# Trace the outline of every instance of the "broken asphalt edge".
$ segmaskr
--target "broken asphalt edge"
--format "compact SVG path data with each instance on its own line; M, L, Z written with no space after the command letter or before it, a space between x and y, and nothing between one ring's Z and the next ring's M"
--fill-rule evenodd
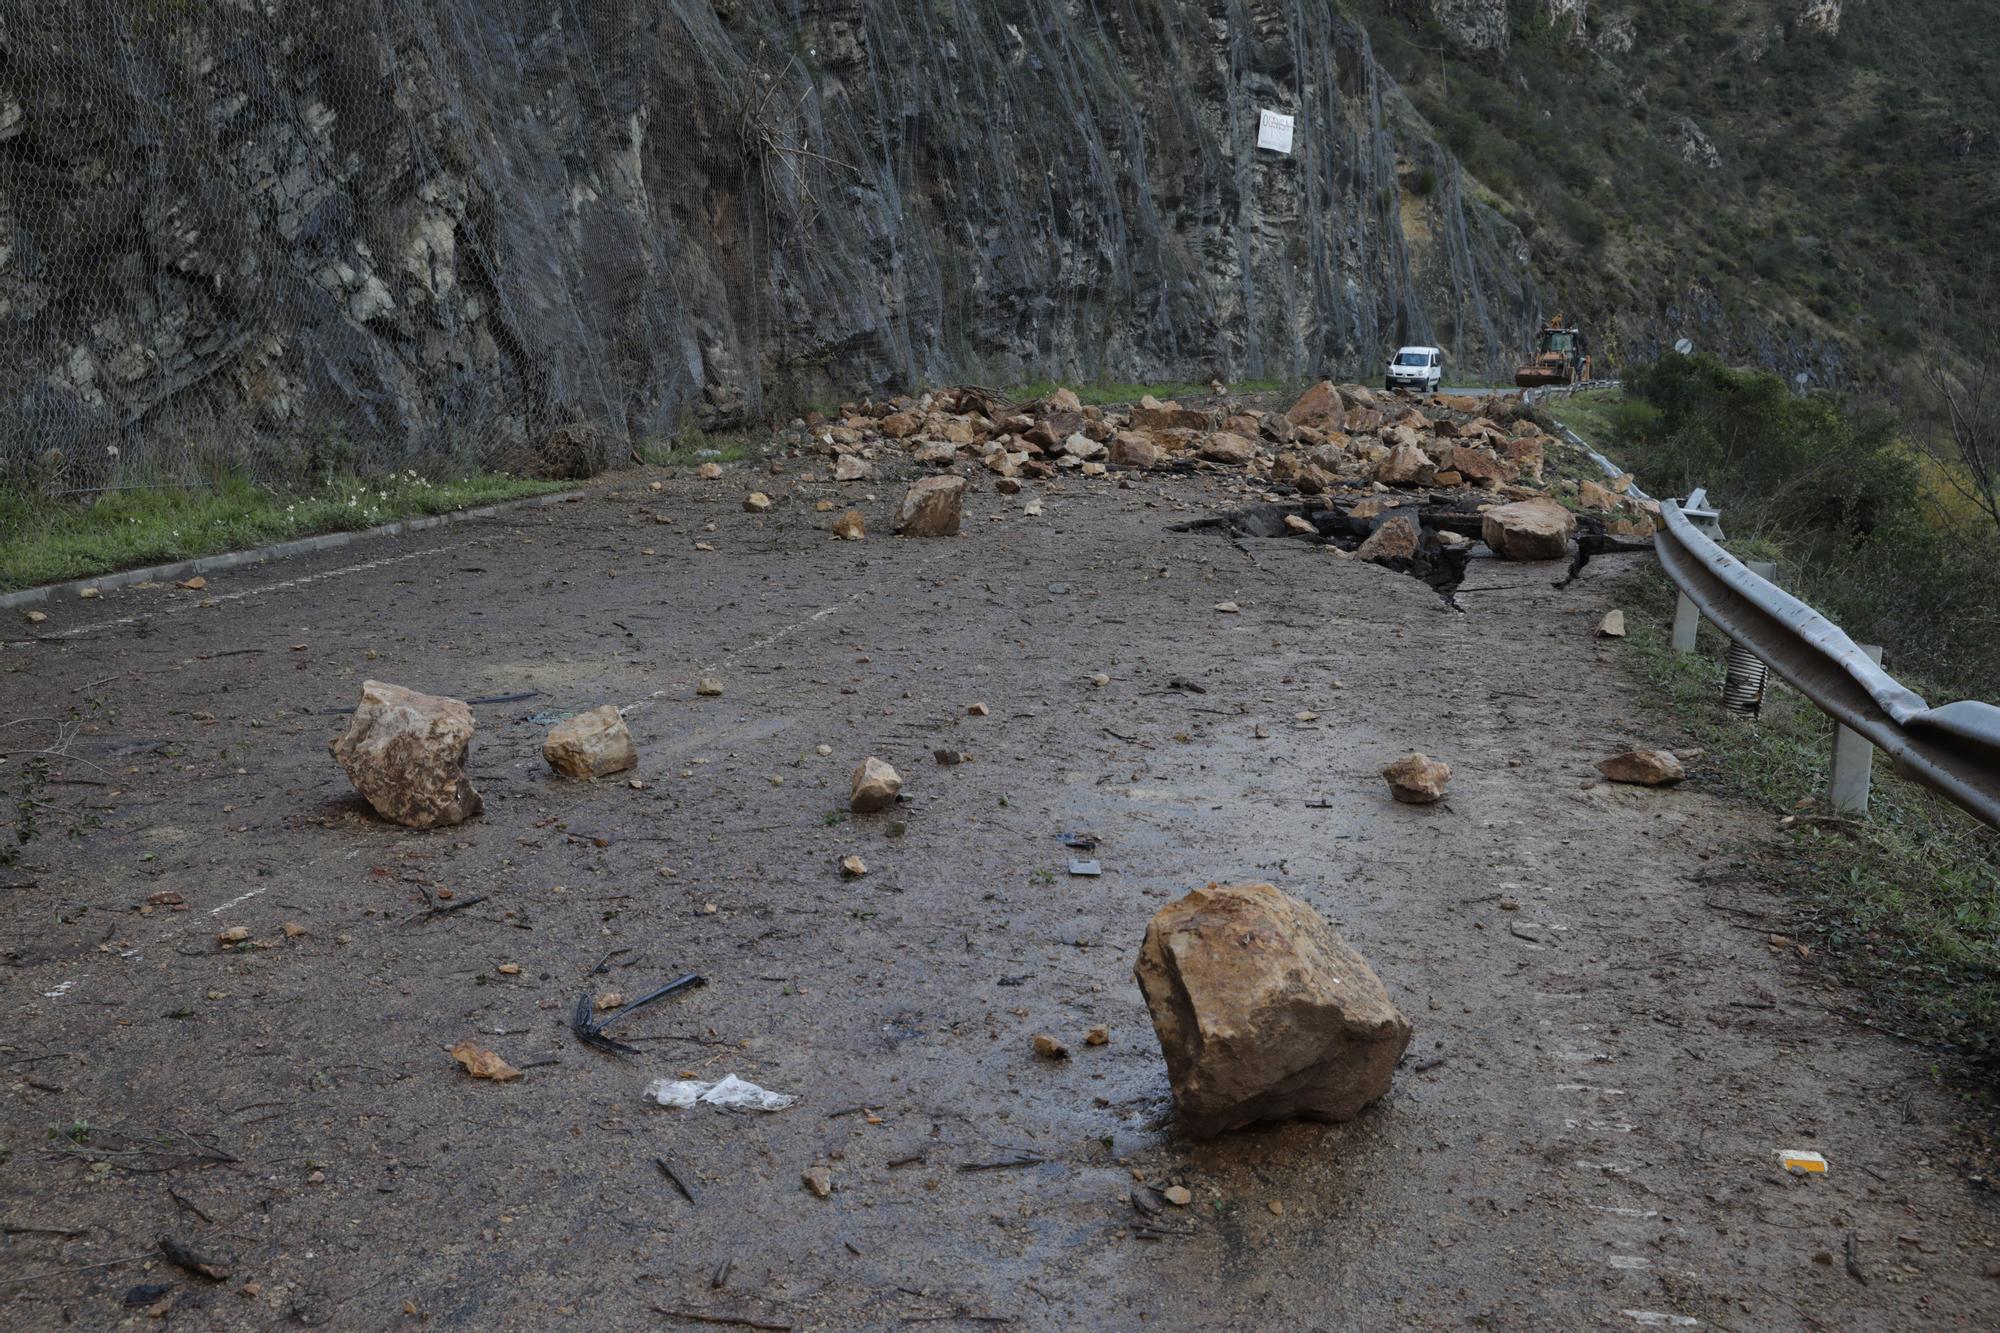
M399 536L454 522L494 517L518 509L544 507L582 498L587 492L576 490L396 521L372 528L321 534L243 551L223 553L62 582L0 594L0 611L78 595L88 587L108 591L142 582L174 580L331 549L374 538Z

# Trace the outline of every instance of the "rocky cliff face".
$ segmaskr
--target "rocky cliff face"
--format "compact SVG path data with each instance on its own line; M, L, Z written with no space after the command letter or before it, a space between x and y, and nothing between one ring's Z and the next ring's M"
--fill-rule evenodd
M1442 342L1461 371L1504 371L1539 312L1524 241L1482 204L1373 60L1366 35L1316 0L721 0L284 0L191 6L78 0L7 19L0 31L0 328L15 354L0 370L0 460L88 472L109 445L132 451L185 440L295 468L479 452L582 418L634 441L856 390L960 379L1365 373L1399 341ZM1295 118L1289 155L1256 147L1262 110Z

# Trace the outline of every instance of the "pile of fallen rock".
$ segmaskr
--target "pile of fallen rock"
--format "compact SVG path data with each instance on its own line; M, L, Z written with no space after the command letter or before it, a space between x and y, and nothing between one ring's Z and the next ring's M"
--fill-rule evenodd
M1066 472L1092 478L1155 469L1232 473L1273 500L1292 495L1362 506L1375 518L1405 502L1390 493L1471 496L1479 511L1495 515L1480 534L1498 554L1515 559L1557 559L1576 527L1571 506L1597 515L1610 536L1643 539L1654 534L1658 505L1632 496L1629 476L1598 482L1543 481L1546 452L1555 444L1516 397L1434 396L1423 400L1327 381L1315 385L1284 412L1228 403L1210 411L1148 397L1123 410L1084 405L1069 389L1017 404L979 387L962 387L843 405L838 418L807 417L813 451L831 459L834 481L871 479L877 462L901 453L919 465L945 468L974 463L999 477L1002 491L1018 490L1021 480L1049 480Z

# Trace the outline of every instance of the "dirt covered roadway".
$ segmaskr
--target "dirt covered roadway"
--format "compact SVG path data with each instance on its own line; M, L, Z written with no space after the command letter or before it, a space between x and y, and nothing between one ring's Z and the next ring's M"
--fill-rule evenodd
M1065 483L1006 497L975 478L960 539L888 538L899 483L813 484L733 466L722 480L627 472L568 503L211 578L204 591L143 587L66 605L0 657L9 749L63 745L46 798L95 821L72 839L52 812L5 889L0 1326L273 1329L779 1327L1979 1329L2000 1322L1995 1216L1966 1181L1954 1112L1920 1054L1833 1016L1806 965L1766 943L1780 907L1742 884L1769 820L1687 786L1659 792L1596 783L1592 762L1630 745L1680 742L1593 635L1622 562L1604 559L1559 593L1556 569L1474 560L1455 611L1422 582L1297 542L1166 530L1235 499L1201 476ZM1175 1138L1167 1078L1131 969L1148 915L1193 886L1265 878L1312 902L1369 958L1417 1030L1391 1094L1351 1125L1276 1125L1193 1146ZM431 834L385 826L358 802L325 748L366 677L467 698L532 697L475 706L482 819ZM550 719L607 702L629 706L640 783L557 780L539 753ZM619 1024L636 1059L585 1048L566 1025L578 994L640 993L686 970L708 980ZM776 1114L664 1109L641 1098L654 1077L729 1073L801 1099ZM1456 769L1444 805L1392 805L1375 770L1419 747ZM892 814L847 816L848 774L869 753L903 772L908 801ZM526 1071L509 1084L471 1080L446 1052L470 1035ZM825 495L866 511L865 542L829 540ZM1071 877L1063 832L1095 834L1101 878ZM162 1236L227 1269L215 1283L161 1259ZM1776 1151L1822 1151L1825 1178L1786 1176ZM1040 1032L1068 1041L1067 1061L1031 1052ZM741 512L752 487L773 493L770 513Z

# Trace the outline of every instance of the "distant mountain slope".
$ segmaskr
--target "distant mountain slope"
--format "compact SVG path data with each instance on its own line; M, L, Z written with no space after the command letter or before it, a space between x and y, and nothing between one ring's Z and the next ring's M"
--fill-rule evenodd
M1990 0L1718 0L1342 0L1370 28L1377 57L1501 211L1527 235L1546 299L1576 311L1615 353L1643 358L1685 335L1709 351L1823 384L1881 381L1924 340L1926 289L1953 295L1961 319L1989 320L2000 246L2000 24Z

